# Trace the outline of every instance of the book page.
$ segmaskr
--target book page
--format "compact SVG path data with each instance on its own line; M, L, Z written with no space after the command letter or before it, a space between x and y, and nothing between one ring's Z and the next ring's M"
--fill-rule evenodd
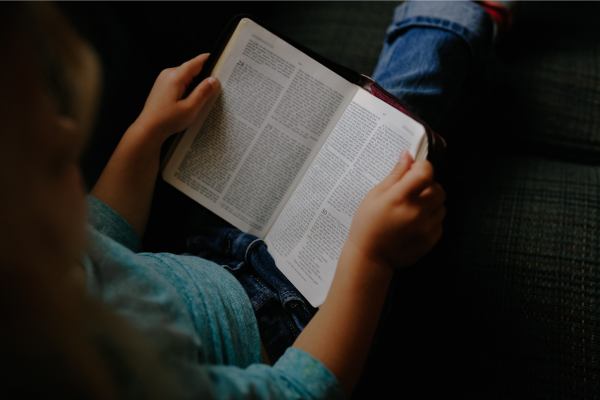
M399 111L360 88L356 94L279 216L266 238L268 248L280 270L307 299L313 306L318 307L324 302L330 287L341 251L347 237L353 216L366 194L389 174L397 162L402 150L409 150L412 157L416 158L418 152L427 140L423 126Z
M222 90L214 96L182 137L163 171L163 178L168 182L207 208L242 230L264 238L282 208L356 92L358 88L250 20L243 19L232 38L235 42L229 45L213 74L220 80Z

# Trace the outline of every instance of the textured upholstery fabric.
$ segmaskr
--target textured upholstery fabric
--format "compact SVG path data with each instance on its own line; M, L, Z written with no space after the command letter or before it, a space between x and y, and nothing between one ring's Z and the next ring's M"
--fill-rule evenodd
M568 25L544 38L540 38L539 33L528 35L522 28L514 34L523 33L524 40L516 46L508 61L509 68L504 95L509 111L503 128L510 127L513 132L532 146L543 146L548 154L554 154L551 150L567 151L571 153L582 153L591 161L600 159L600 110L598 106L600 98L600 29Z
M276 29L320 54L340 64L364 74L371 75L375 67L382 48L387 26L391 23L394 9L400 3L390 2L347 2L342 4L334 2L296 3L277 4L268 22Z
M593 386L600 372L597 357L600 352L598 333L600 302L600 240L599 229L600 167L572 164L532 157L506 156L494 162L487 179L481 186L470 189L465 187L461 199L453 202L456 213L448 230L449 238L443 246L446 261L449 253L453 264L448 272L452 279L457 279L470 295L468 304L464 304L474 320L460 329L466 335L465 326L477 325L478 345L466 352L480 361L472 366L476 380L487 384L478 388L478 394L484 397L497 396L504 398L554 398L569 394L591 399L600 394ZM468 340L464 345L468 350Z
M395 301L390 312L392 318L378 344L378 350L353 398L455 398L600 398L599 334L600 314L600 152L600 31L593 17L600 7L587 4L545 4L543 8L529 2L521 8L521 22L497 49L507 68L484 116L479 116L480 127L470 128L478 144L466 151L462 132L445 132L451 154L442 179L448 194L445 234L436 248L417 265L399 272ZM395 3L362 3L279 4L269 21L289 36L337 62L369 75L374 69ZM495 145L483 154L475 154L479 146ZM524 144L515 147L516 138Z

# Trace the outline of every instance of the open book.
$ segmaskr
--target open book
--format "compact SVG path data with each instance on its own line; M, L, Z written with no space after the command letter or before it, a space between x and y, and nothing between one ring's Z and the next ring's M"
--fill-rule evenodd
M176 188L238 228L264 239L279 269L314 307L319 307L325 300L355 211L369 190L386 177L396 163L402 150L408 150L415 160L423 160L433 155L431 146L445 146L442 139L413 117L408 116L404 105L369 78L357 74L356 83L349 82L347 70L339 67L344 77L322 64L336 65L323 59L319 61L299 49L248 18L240 18L227 34L204 75L216 76L221 83L221 91L213 96L189 128L177 138L163 165L162 177Z

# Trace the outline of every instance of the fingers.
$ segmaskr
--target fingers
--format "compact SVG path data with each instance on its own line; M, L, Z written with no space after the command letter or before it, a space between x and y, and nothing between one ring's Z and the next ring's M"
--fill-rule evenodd
M435 225L437 226L432 226L430 230L428 230L425 236L415 236L409 243L408 248L416 249L416 253L423 255L431 250L437 243L442 236L443 228L441 224Z
M177 78L183 82L186 86L191 83L192 79L200 73L205 62L208 58L210 54L206 53L198 56L184 63L180 67L175 68L174 72Z
M411 167L413 160L409 152L405 150L403 150L400 155L399 159L395 167L385 179L381 182L382 186L387 187L391 186L402 178L405 174Z
M433 183L433 167L429 161L419 161L413 163L411 167L398 182L395 183L393 189L396 193L395 194L398 198L402 198L418 196L425 189Z
M436 209L445 202L446 198L445 192L439 183L434 181L418 195L418 201L425 206L431 209Z
M214 77L208 77L197 86L188 97L181 101L185 107L190 109L194 114L198 113L208 100L215 92L219 86L219 81Z

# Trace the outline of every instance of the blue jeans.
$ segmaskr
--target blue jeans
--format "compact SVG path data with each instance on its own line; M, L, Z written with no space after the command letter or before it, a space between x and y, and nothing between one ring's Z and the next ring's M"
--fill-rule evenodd
M443 132L466 115L481 98L485 96L497 71L498 63L492 50L494 31L494 23L489 14L480 6L472 2L428 2L408 2L396 8L392 25L387 30L383 49L372 78L388 91L405 101L417 115L425 121L437 132Z
M234 275L247 293L257 318L261 339L271 363L275 363L292 344L317 311L308 302L279 270L276 266L263 241L255 236L233 228L207 228L200 234L188 239L187 248L192 254L217 263Z
M386 90L402 99L425 121L438 132L460 120L485 93L482 89L488 87L494 71L496 60L491 50L495 28L492 19L483 8L473 2L408 2L395 9L393 24L388 28L383 50L373 76ZM276 267L263 242L254 236L232 228L215 228L188 240L188 250L192 253L220 264L235 276L247 292L256 313L261 337L270 359L274 363L295 340L316 312ZM394 286L392 282L371 352L375 350L379 333L383 330L392 299Z

